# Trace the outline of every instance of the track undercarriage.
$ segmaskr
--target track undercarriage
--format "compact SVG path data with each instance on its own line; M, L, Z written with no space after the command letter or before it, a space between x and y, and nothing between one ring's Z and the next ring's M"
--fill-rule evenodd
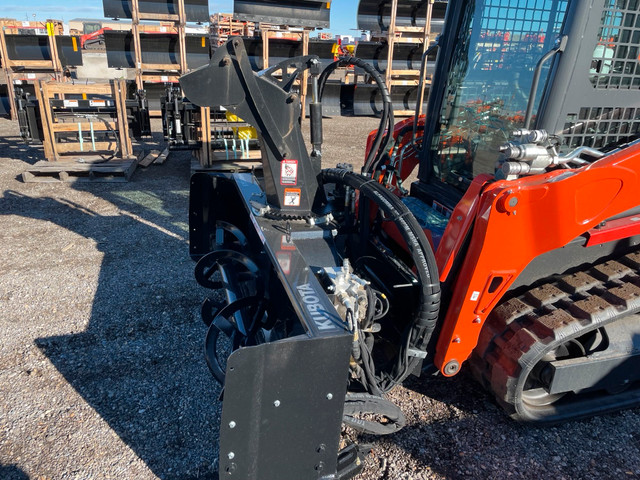
M477 379L494 394L499 404L514 418L525 421L551 423L591 416L640 404L639 370L640 354L640 253L636 251L560 277L506 301L493 311L482 333L470 363Z

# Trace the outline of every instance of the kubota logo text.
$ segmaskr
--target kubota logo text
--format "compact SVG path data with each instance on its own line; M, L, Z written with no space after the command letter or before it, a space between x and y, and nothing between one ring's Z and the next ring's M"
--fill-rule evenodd
M297 285L297 289L308 312L319 330L330 330L337 329L335 322L331 317L329 312L321 305L320 300L317 293L310 284Z

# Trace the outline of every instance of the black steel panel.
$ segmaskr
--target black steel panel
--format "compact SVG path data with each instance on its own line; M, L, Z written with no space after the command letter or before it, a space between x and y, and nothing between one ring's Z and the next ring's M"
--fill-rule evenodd
M9 116L11 108L9 99L8 95L7 84L0 84L0 116Z
M44 35L24 34L26 35L5 35L8 56L11 60L34 61L42 61L40 60L50 61L51 57L49 48L48 37Z
M302 42L298 40L272 38L269 44L269 65L273 66L289 58L303 55ZM243 37L243 41L253 70L258 71L264 69L263 60L263 42L261 37ZM332 40L309 40L309 55L318 55L323 69L335 60L332 51L334 43Z
M142 62L149 64L174 64L179 69L180 55L178 39L177 35L166 33L140 33L142 57ZM105 31L105 41L108 66L112 68L135 68L135 57L133 35L130 31L112 31ZM209 47L207 35L189 34L186 37L187 61L188 68L196 68L209 63Z
M379 116L382 112L382 108L383 104L380 92L376 85L357 85L355 89L354 100L354 115L359 116L367 116L372 115ZM394 85L391 90L392 101L394 110L415 110L418 90L418 86L410 86ZM424 95L429 95L427 90Z
M358 7L357 18L358 28L362 30L368 30L376 32L387 31L389 27L391 18L391 0L361 0ZM396 26L418 26L422 27L426 24L427 0L398 0L398 6L396 20ZM447 1L437 1L433 4L431 27L431 31L435 33L440 33L444 24Z
M223 409L220 430L220 473L231 478L270 480L323 478L335 478L344 399L346 391L349 355L352 339L347 333L341 336L311 339L306 336L239 349L228 358Z
M135 55L133 37L132 32L109 30L104 32L108 68L135 68Z
M11 60L24 61L51 61L51 53L49 47L49 41L46 35L22 34L20 35L6 35L6 40L8 55ZM81 43L79 37L63 36L56 36L56 42L59 56L62 66L73 66L82 65ZM75 48L74 42L73 38L75 38Z
M146 93L146 97L148 102L148 107L150 111L156 111L161 110L161 101L165 96L167 87L165 83L152 83L148 82L144 84L144 89Z
M263 59L263 43L261 38L257 37L243 37L243 40L245 47L251 66L254 71L259 71L264 68Z
M275 65L287 59L302 55L302 41L297 40L274 38L269 41L269 66ZM261 37L243 37L245 47L251 66L254 71L259 71L265 68L263 61L263 42Z
M79 66L83 64L80 37L60 36L56 36L56 42L60 61L63 67L70 66Z
M139 8L141 13L156 14L178 14L178 2L175 0L139 0ZM209 17L208 0L184 0L186 20L190 22L209 22ZM103 0L103 9L105 18L132 18L132 4L131 0Z
M234 11L235 17L241 20L291 26L319 28L330 28L330 2L326 2L315 0L234 0Z
M393 66L393 70L420 70L421 62L424 47L420 44L405 44L397 43L394 45ZM364 41L358 43L355 54L359 58L371 64L375 69L381 73L385 73L387 66L388 44L380 42L368 42ZM427 71L432 72L435 66L435 62L436 54L428 56ZM359 68L357 73L364 73Z
M185 41L187 57L187 65L188 69L194 69L208 64L210 60L210 45L208 36L204 34L187 34Z
M341 99L342 84L339 82L332 81L334 82L326 82L322 98L322 110L323 116L339 116L342 114ZM309 116L310 112L309 105L312 99L311 97L312 85L311 80L308 83L308 93L305 99L306 109L306 115Z

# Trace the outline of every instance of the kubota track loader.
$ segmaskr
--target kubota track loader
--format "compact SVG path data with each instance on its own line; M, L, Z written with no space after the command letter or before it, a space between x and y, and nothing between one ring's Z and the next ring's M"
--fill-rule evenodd
M344 479L357 474L362 460L355 443L339 451L342 423L370 432L389 433L402 426L402 414L381 396L411 374L452 376L469 367L513 418L533 422L557 422L637 405L640 400L640 140L640 2L636 0L469 0L449 3L425 116L395 123L388 93L379 130L371 134L361 174L344 167L321 170L321 94L327 78L335 66L353 64L367 70L385 92L381 75L356 58L345 58L320 73L315 57L294 58L258 74L253 73L241 40L235 37L215 52L210 64L180 79L187 98L199 105L223 105L257 128L262 141L263 169L252 171L205 171L192 176L190 203L190 254L197 259L196 278L201 285L225 291L227 302L205 301L201 310L207 326L206 359L215 378L224 385L220 440L220 476L232 479ZM300 99L292 88L296 76L308 67L314 84L310 113L312 152L308 153L300 131ZM417 165L419 178L410 185L405 180ZM233 354L221 354L228 336ZM387 418L376 424L365 413Z

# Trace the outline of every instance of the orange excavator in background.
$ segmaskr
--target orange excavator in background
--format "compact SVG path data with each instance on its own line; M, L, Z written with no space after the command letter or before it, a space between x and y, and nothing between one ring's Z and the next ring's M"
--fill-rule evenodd
M98 30L88 33L83 34L80 38L81 40L81 48L85 49L92 48L96 48L100 46L104 46L105 42L104 36L104 32L108 30L113 30L109 27L103 27Z
M395 123L391 100L381 75L365 62L346 55L321 71L314 56L293 58L255 75L240 38L234 37L216 51L209 64L180 78L189 100L201 106L222 105L256 127L262 143L263 169L242 171L206 170L192 176L190 202L190 253L196 261L196 278L200 285L225 292L225 302L207 299L201 309L208 328L205 344L207 365L224 388L219 451L221 477L248 479L347 479L357 474L363 462L361 449L340 439L342 425L375 434L393 433L403 426L403 415L383 395L410 375L450 377L469 367L513 419L548 424L640 405L640 65L638 61L638 1L546 0L541 2L489 0L449 2L443 33L424 58L438 50L425 115ZM378 84L384 98L380 128L369 136L365 161L357 174L349 164L322 170L322 90L335 67L353 65L366 71ZM311 71L311 154L300 131L300 101L293 88L295 77L305 70ZM409 184L410 173L417 168L417 180Z

